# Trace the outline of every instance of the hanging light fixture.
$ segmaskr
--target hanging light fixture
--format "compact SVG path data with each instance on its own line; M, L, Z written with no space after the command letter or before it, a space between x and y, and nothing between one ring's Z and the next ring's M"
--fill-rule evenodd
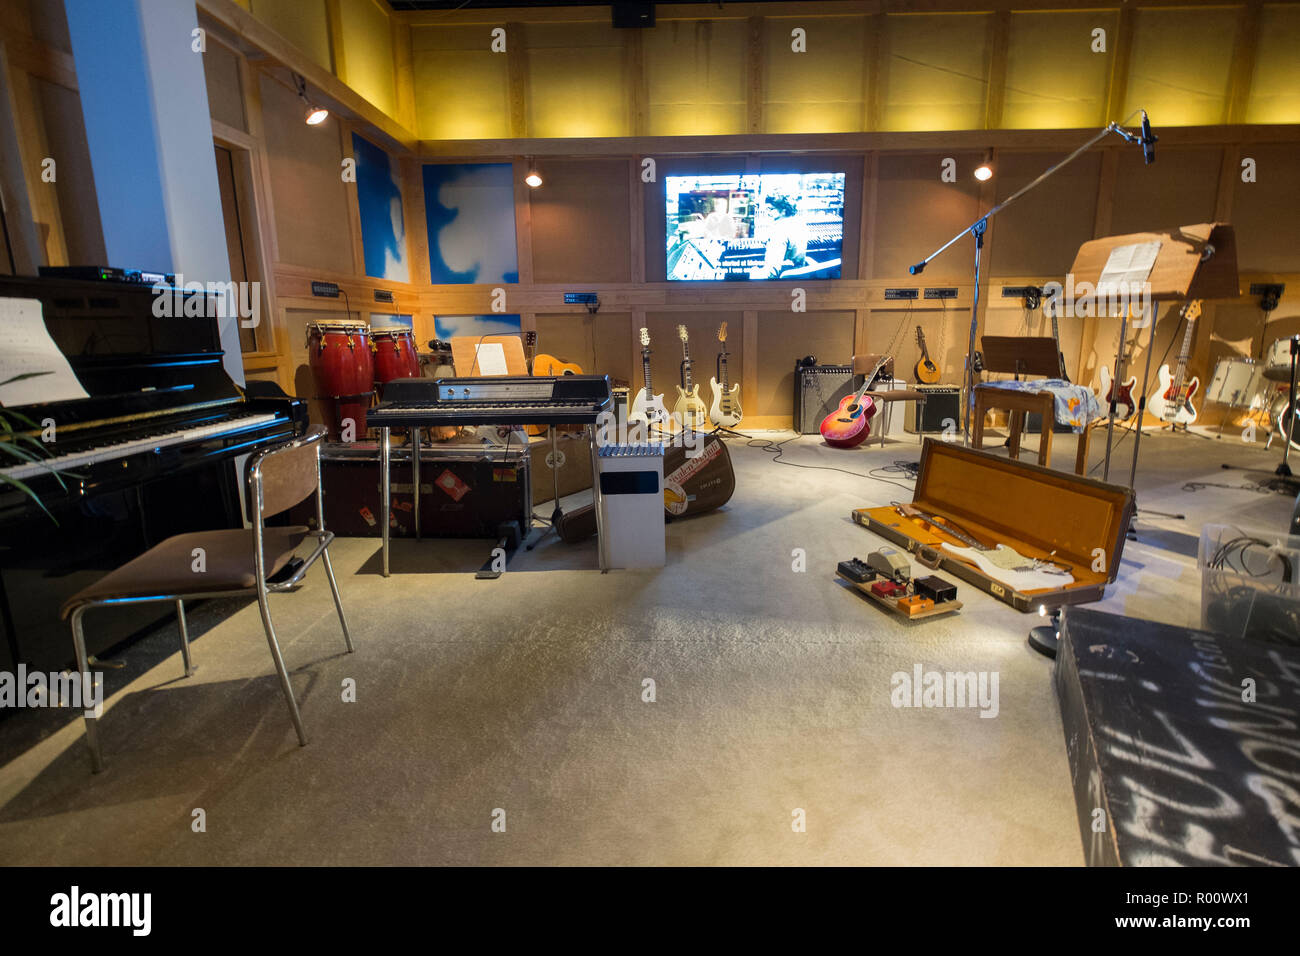
M991 150L985 154L985 158L975 169L973 173L975 179L981 182L985 182L991 179L994 173L992 162Z
M294 77L297 87L297 91L306 108L305 121L310 126L321 125L328 117L329 113L327 109L314 104L307 98L305 78L295 73Z
M527 159L527 172L524 178L525 183L531 188L537 188L541 186L543 182L542 178L536 167L536 165L531 157Z

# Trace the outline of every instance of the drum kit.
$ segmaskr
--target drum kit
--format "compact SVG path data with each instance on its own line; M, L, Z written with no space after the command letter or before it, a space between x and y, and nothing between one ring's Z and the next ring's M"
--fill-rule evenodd
M1276 437L1284 440L1289 437L1292 446L1300 451L1300 412L1291 399L1292 360L1291 351L1292 338L1288 337L1273 342L1262 361L1238 358L1227 358L1219 361L1206 394L1207 401L1220 403L1237 409L1262 410L1266 404L1272 427L1269 443ZM1270 388L1275 394L1269 397L1270 383L1278 383Z
M347 322L312 322L307 325L306 342L309 363L319 398L328 405L328 424L331 440L352 440L364 433L366 416L377 388L382 393L384 385L396 379L421 377L421 367L412 329L402 327L373 328L366 324Z

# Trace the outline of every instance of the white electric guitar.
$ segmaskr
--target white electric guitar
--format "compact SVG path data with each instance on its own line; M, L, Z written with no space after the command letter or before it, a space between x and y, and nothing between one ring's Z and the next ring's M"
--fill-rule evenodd
M1187 365L1193 340L1194 322L1201 312L1201 300L1190 300L1181 312L1186 324L1186 328L1175 375L1166 363L1158 369L1158 387L1147 403L1148 411L1162 421L1176 425L1187 426L1195 422L1198 413L1191 400L1199 388L1199 377L1187 378Z
M727 335L727 322L722 321L718 333L718 339L721 344L721 349L717 361L717 377L710 379L712 398L708 414L711 421L716 425L731 428L740 423L743 416L739 398L740 384L729 385L728 378L727 352L725 346Z
M963 542L965 546L959 547L947 541L942 542L943 549L975 565L989 578L1021 592L1063 587L1074 582L1072 574L1064 568L1047 561L1026 557L1007 545L1000 543L990 547L975 539L949 521L922 511L909 504L891 502L896 510L903 516L922 521L934 528Z
M682 344L683 358L681 365L681 384L676 387L677 397L672 415L683 428L697 429L708 423L708 410L699 396L699 386L693 383L691 370L693 365L689 355L688 333L685 325L678 325L677 330Z
M641 352L643 369L643 387L639 389L632 401L628 414L629 423L638 422L657 427L668 427L673 423L663 402L663 394L654 394L652 389L650 357L652 353L648 329L644 327L640 329Z

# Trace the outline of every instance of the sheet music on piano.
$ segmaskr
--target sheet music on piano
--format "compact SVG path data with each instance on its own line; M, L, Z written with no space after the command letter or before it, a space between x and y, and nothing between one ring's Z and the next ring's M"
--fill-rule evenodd
M88 394L46 328L41 302L37 299L0 297L0 340L6 344L0 351L0 405L8 407L87 398ZM33 376L15 381L9 380L22 375Z

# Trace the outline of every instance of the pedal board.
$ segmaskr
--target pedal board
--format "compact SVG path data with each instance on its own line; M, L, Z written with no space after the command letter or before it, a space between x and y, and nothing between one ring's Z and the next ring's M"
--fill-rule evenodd
M891 548L884 548L870 554L866 563L857 557L837 564L837 576L876 603L909 620L917 620L946 615L961 610L962 604L956 599L957 587L934 574L910 581L910 568L899 552Z

